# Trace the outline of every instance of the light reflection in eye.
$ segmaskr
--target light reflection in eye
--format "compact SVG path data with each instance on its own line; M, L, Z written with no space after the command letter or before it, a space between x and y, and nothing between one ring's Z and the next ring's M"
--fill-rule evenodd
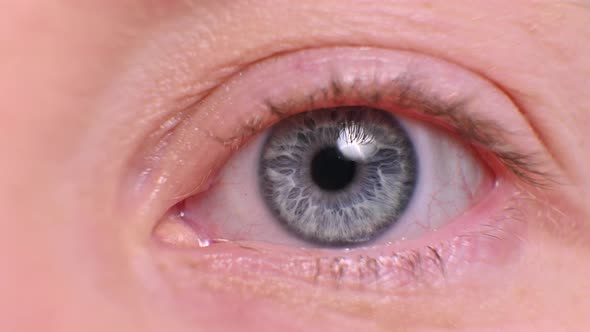
M345 157L351 160L359 162L366 161L373 157L377 153L377 148L374 143L375 137L369 133L367 131L363 126L346 126L340 130L336 144L336 146Z
M410 200L415 188L417 167L414 150L405 132L394 118L383 111L359 107L318 110L300 114L285 120L275 126L263 147L259 169L260 191L268 208L272 211L275 218L290 231L308 241L320 245L349 245L369 241L396 222ZM346 157L337 144L343 132L349 134L347 140L352 143L356 141L368 146L368 137L372 142L369 147L375 151L371 158L354 160Z

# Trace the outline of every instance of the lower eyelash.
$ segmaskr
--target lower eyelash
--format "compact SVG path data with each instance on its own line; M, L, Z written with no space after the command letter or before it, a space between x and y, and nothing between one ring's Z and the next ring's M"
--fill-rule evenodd
M342 286L352 286L356 288L371 289L378 291L383 288L399 289L408 285L427 284L432 285L439 281L444 281L446 263L442 258L437 248L428 246L425 250L413 250L387 255L381 255L377 257L363 256L351 257L317 258L314 265L315 271L313 283L322 285L326 284L338 288Z
M416 249L406 250L377 254L368 253L377 250L383 252L388 249L367 248L350 250L344 254L332 254L326 251L314 252L303 248L295 256L290 252L277 254L281 249L277 247L267 248L243 242L221 242L202 249L205 253L189 256L183 264L200 271L195 275L203 275L212 286L230 289L236 285L257 289L271 286L300 287L302 283L312 287L358 291L365 293L386 294L406 294L418 289L442 287L456 275L460 275L472 262L493 264L492 257L489 253L499 251L514 252L513 248L507 248L506 237L512 233L505 229L521 223L510 220L503 222L496 222L476 232L456 236L448 242Z
M257 288L265 285L257 283L262 280L266 283L275 283L279 285L287 280L302 282L314 287L375 292L402 290L409 286L413 288L420 286L434 286L445 282L445 262L436 248L427 246L426 250L413 250L374 257L367 255L362 255L349 257L337 256L300 257L281 262L269 262L269 257L247 258L243 257L237 258L233 255L213 254L208 256L203 260L212 262L213 273L225 271L229 268L239 270L233 277L223 283L227 285L238 282L239 284ZM276 281L259 275L262 269L281 277ZM206 262L197 263L193 261L189 264L194 267L199 267ZM250 250L258 250L253 248L238 245L239 249ZM216 282L224 278L221 275L215 277Z
M242 241L215 240L205 247L193 247L189 249L155 250L152 255L160 274L170 279L171 287L179 296L194 293L210 292L216 296L243 296L247 299L255 298L275 300L282 304L308 307L340 309L354 315L359 305L365 306L386 301L399 304L399 298L404 298L407 304L411 298L420 299L421 294L429 296L444 295L447 290L453 290L472 283L485 287L498 283L496 278L510 278L511 271L518 268L522 245L526 240L528 222L548 205L531 200L528 194L509 184L499 186L495 198L479 207L474 212L439 231L431 238L418 241L345 250L288 248L284 246ZM486 220L474 220L482 217Z

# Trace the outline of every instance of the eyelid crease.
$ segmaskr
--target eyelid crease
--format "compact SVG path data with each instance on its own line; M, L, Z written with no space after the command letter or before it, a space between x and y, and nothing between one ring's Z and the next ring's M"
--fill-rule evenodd
M558 182L552 173L543 169L544 164L539 153L534 151L529 153L517 152L505 138L514 134L501 127L491 119L478 117L468 112L470 98L461 99L451 103L438 100L422 91L413 78L406 75L400 75L397 79L390 81L384 92L378 91L374 87L373 91L358 87L358 82L346 83L334 76L327 86L317 89L313 93L294 97L280 103L276 103L270 100L264 102L268 114L274 117L273 121L277 122L301 111L311 111L315 109L343 106L382 106L386 108L396 108L403 112L414 111L421 115L429 116L439 120L452 128L459 136L475 146L482 148L495 155L498 160L522 182L538 188L549 189ZM233 136L228 138L212 137L225 146L234 146L239 145L245 140L262 129L265 122L259 115L254 115L244 121ZM331 106L324 106L327 102Z

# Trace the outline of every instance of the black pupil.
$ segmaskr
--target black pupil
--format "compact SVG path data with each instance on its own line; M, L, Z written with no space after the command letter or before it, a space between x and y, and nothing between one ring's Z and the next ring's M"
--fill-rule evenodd
M321 189L329 191L336 191L346 188L352 181L356 173L356 162L348 159L341 153L337 147L329 147L319 151L314 157L311 164L312 179Z

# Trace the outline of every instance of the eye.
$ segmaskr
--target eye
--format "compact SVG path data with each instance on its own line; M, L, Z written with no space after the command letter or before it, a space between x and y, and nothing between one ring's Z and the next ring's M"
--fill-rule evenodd
M246 282L277 280L337 281L338 286L378 285L385 287L437 283L500 264L517 255L523 224L513 216L519 209L518 188L543 183L543 171L536 168L534 135L513 102L497 86L460 67L434 58L409 52L372 49L339 48L302 51L263 61L243 71L181 113L158 136L162 139L147 159L142 181L155 184L147 191L152 210L166 210L153 233L158 242L187 250L187 260L207 274Z
M493 177L474 153L445 131L416 120L402 119L387 111L367 107L357 106L313 110L295 115L281 121L254 139L230 160L206 194L190 198L182 206L183 220L195 229L200 230L199 243L210 243L216 239L256 241L303 246L346 247L396 241L416 237L425 232L435 230L467 210L484 194L492 189Z

